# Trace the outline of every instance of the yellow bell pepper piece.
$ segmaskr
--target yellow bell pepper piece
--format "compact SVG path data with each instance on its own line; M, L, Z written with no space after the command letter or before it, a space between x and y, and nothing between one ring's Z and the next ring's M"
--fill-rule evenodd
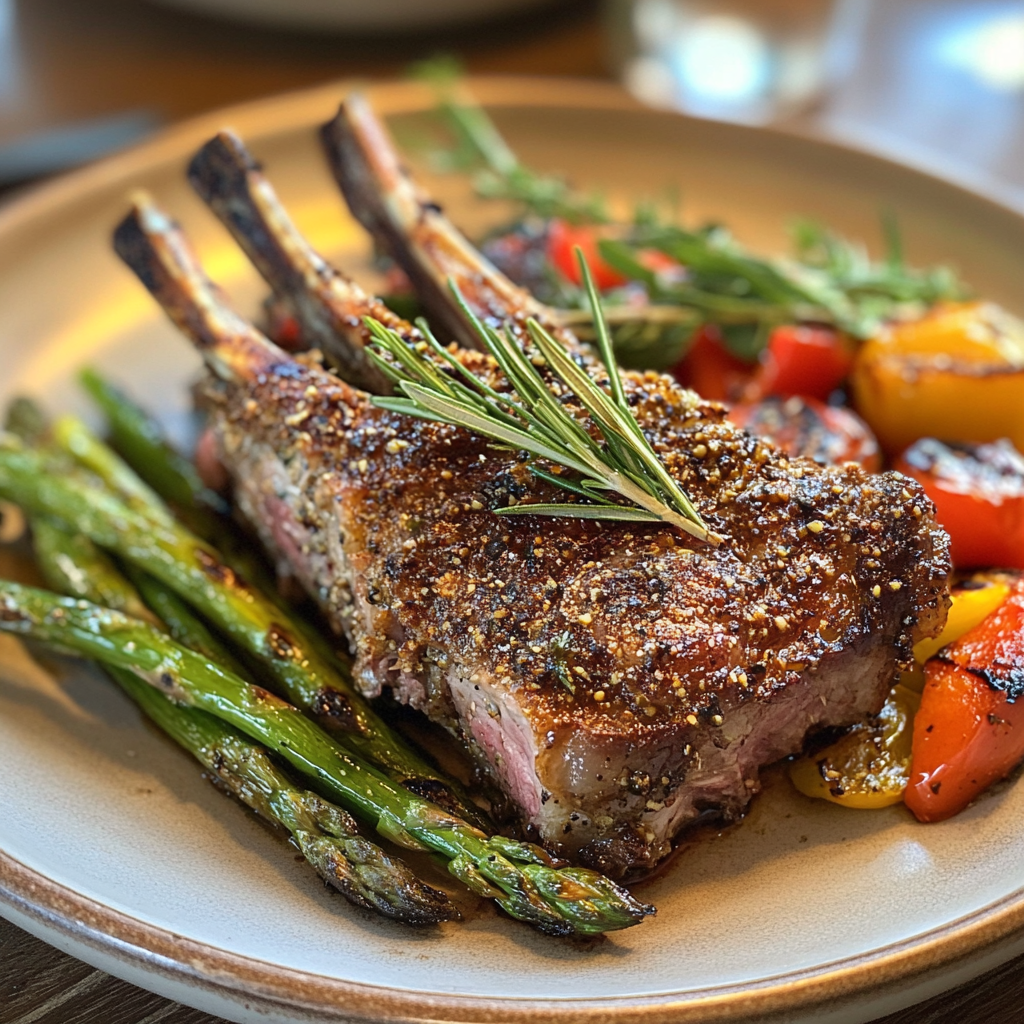
M863 344L857 354L850 379L854 406L871 427L884 450L894 456L920 438L929 436L952 442L983 443L1005 437L1024 452L1024 324L994 304L975 302L941 305L917 321L894 325Z
M953 642L978 625L1004 603L1010 592L1010 585L1005 576L994 574L977 574L955 585L951 592L951 603L944 628L938 637L919 641L914 648L914 659L921 666L942 648Z
M876 809L901 802L909 777L914 715L920 703L920 696L900 685L896 685L879 715L855 726L834 744L814 755L800 758L790 766L790 776L795 787L806 796L823 799L846 807L858 809Z

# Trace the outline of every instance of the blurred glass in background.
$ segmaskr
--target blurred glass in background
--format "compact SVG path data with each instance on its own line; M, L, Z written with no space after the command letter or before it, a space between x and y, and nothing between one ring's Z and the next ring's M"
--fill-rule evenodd
M1024 1L988 0L901 0L894 2L870 1L857 36L850 42L855 54L853 72L829 95L815 122L817 129L997 194L1016 205L1024 204Z
M850 43L859 33L867 0L610 0L608 12L612 58L625 85L642 101L658 106L676 108L702 116L762 124L798 112L820 97L826 88L849 70L853 56Z
M981 188L1017 204L1024 204L1024 2L1001 0L606 0L605 9L611 64L625 86L643 102L700 116L758 124L781 123L793 129L834 136Z

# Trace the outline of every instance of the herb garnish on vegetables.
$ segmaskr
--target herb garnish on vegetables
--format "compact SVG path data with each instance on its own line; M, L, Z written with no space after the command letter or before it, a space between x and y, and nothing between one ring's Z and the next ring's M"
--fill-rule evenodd
M448 145L431 145L430 157L436 168L470 173L478 195L516 203L522 217L595 226L595 242L606 265L628 278L629 286L605 293L606 314L620 358L630 367L668 367L684 354L696 328L707 322L721 327L726 347L742 359L755 361L775 326L796 322L829 323L857 340L871 337L889 321L919 316L938 302L964 299L969 293L953 272L944 266L918 270L906 264L895 219L889 212L882 215L885 255L874 261L862 246L849 242L813 221L803 220L793 226L794 253L788 258L765 258L746 250L720 223L684 227L675 201L669 211L649 202L637 205L632 218L616 224L602 195L576 190L562 177L541 174L523 165L488 115L461 80L459 64L447 58L419 64L416 73L437 89L437 116L448 137ZM560 310L562 318L582 339L591 340L594 332L584 291L552 272L551 293L537 295ZM673 262L668 272L648 257L653 252ZM646 291L646 300L637 302L637 286Z

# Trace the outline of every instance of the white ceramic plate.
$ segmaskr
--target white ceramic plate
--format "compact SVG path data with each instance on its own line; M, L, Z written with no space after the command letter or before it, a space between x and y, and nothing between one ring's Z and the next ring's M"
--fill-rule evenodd
M141 723L137 712L97 674L69 661L33 662L14 641L2 641L0 657L0 912L37 935L124 978L238 1021L551 1021L560 1024L729 1020L864 1021L956 984L1024 949L1024 785L1005 785L947 824L921 827L898 806L882 812L851 812L801 798L773 774L744 824L693 844L641 893L660 907L657 918L599 943L581 945L548 939L488 912L474 912L466 923L423 934L365 916L330 895L284 843L210 788L189 759ZM187 385L197 360L111 251L107 240L130 188L147 187L185 223L212 275L250 310L263 292L243 258L183 182L185 160L217 127L232 125L249 141L303 229L344 267L360 266L369 246L346 213L317 149L313 127L333 114L341 85L232 110L172 130L149 145L41 189L0 214L0 400L22 390L41 396L51 408L85 408L71 380L77 365L97 363L157 409L179 436L188 430ZM689 216L721 216L755 247L780 248L787 220L799 214L821 217L848 234L874 239L879 208L898 210L914 261L952 261L987 295L1019 311L1019 283L1024 277L1024 221L1012 212L923 175L834 146L638 109L612 86L492 79L475 85L524 159L622 198L681 188ZM374 87L374 103L401 128L430 100L409 84ZM495 210L470 198L463 180L431 182L457 221L477 230Z

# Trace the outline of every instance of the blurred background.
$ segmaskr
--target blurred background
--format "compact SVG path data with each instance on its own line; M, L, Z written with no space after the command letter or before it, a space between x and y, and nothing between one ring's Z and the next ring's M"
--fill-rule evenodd
M783 126L789 130L832 136L925 167L1024 206L1024 4L991 0L570 0L155 0L0 0L0 188L16 185L123 146L168 123L218 106L340 78L372 79L400 74L414 60L444 52L459 56L471 73L512 73L617 78L642 101L707 117Z

